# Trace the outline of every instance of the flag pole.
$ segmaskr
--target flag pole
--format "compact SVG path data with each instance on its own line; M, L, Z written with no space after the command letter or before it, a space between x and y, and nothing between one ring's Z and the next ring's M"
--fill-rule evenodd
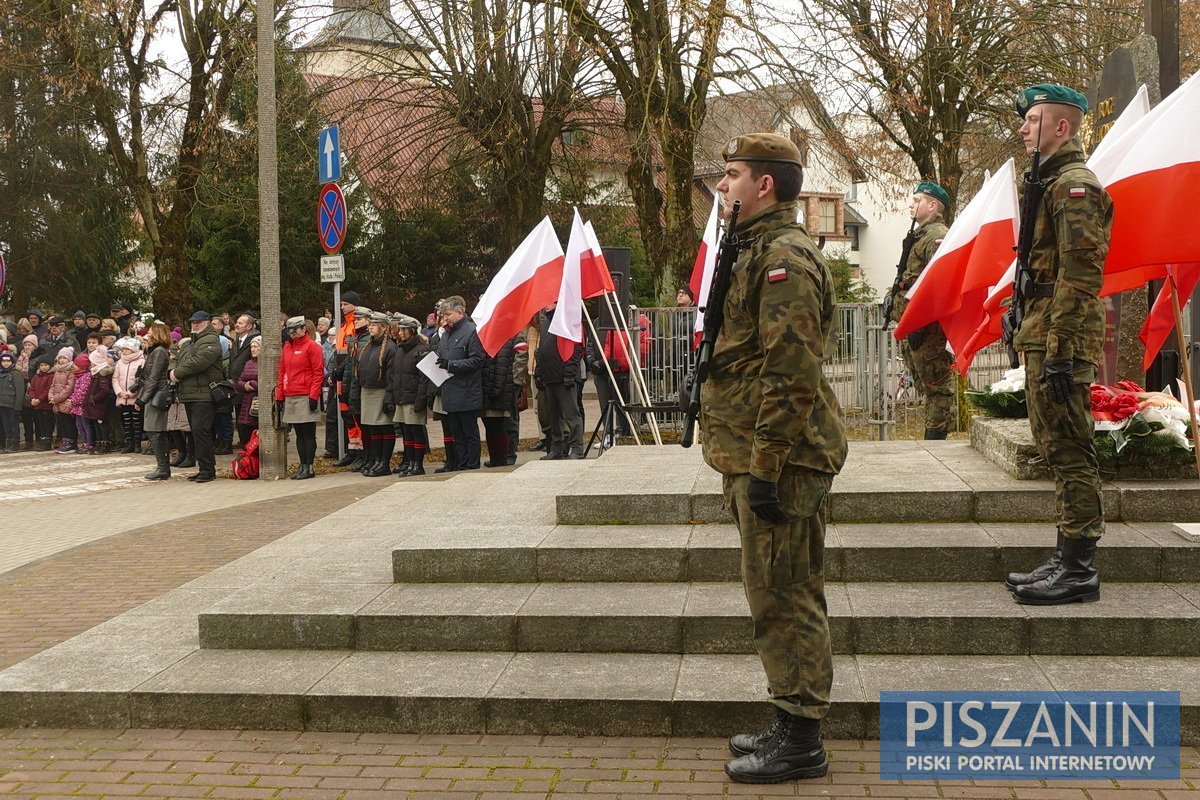
M1192 439L1193 451L1197 467L1197 473L1200 478L1200 425L1197 421L1196 416L1195 393L1191 376L1190 366L1188 362L1188 349L1183 335L1182 316L1178 297L1179 293L1173 275L1168 272L1167 280L1172 294L1172 308L1174 316L1176 336L1178 343L1186 395L1185 400L1188 412L1188 421Z
M648 390L645 386L641 371L640 357L638 355L639 348L632 346L632 338L624 312L619 305L619 300L613 292L605 292L604 297L608 306L610 315L620 327L623 334L619 339L622 349L631 365L631 375L637 388L640 400L644 406L648 408L652 406ZM655 414L649 411L646 415L650 425L655 444L659 446L663 445Z
M614 374L608 360L603 342L599 336L589 315L585 308L584 318L596 347L614 394L620 395L620 390ZM622 398L619 407L633 433L636 442L639 446L643 444L640 440L636 425L625 406L624 398ZM606 414L606 409L601 408L601 415Z

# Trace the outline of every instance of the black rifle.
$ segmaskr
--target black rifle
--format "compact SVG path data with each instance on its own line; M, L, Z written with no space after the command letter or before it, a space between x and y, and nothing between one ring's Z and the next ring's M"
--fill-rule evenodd
M884 328L888 326L894 306L894 297L901 290L903 277L906 269L906 264L912 248L917 240L916 231L916 218L911 221L909 232L905 236L894 282L890 291L885 297L882 308L883 318L882 323Z
M693 443L695 426L699 415L701 387L708 375L708 365L718 336L724 321L724 305L731 281L732 271L738 256L740 241L735 232L741 204L740 200L733 202L731 213L720 242L708 297L701 310L704 314L703 337L695 356L693 367L686 384L687 399L683 432L681 443L683 447L690 447Z
M1029 259L1037 217L1046 186L1040 179L1040 145L1033 150L1030 171L1023 176L1023 194L1016 251L1016 271L1013 284L1013 291L1008 310L1001 318L1003 340L1009 355L1010 367L1014 369L1021 364L1014 342L1015 336L1023 321L1025 310L1024 305L1033 284L1033 278L1029 268Z

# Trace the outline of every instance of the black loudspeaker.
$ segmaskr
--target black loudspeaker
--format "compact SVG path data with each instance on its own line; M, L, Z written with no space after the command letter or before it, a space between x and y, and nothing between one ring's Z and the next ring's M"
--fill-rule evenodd
M622 313L626 312L631 302L630 277L630 248L625 247L607 248L601 248L615 288L619 307ZM609 312L608 302L601 302L600 329L605 330L613 330L617 328Z

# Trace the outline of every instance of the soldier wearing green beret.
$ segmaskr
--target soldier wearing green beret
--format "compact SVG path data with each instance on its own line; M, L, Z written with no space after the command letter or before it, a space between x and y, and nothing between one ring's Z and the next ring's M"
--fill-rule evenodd
M901 343L902 356L918 390L925 399L925 440L946 439L952 414L954 390L951 371L952 357L946 348L947 338L939 323L933 322L908 335ZM925 181L915 187L909 206L910 215L916 226L909 234L912 242L899 279L892 288L890 323L899 321L908 302L905 295L931 260L947 232L943 214L949 203L948 193L936 183Z
M823 776L829 768L821 737L821 722L829 708L833 666L823 578L823 552L828 492L848 453L840 409L821 367L833 348L836 308L832 278L821 253L798 220L802 173L799 149L788 139L769 132L737 136L725 148L726 171L718 187L727 208L740 199L741 213L737 233L743 241L724 306L725 322L716 343L702 392L700 420L705 461L723 475L724 496L740 534L744 588L753 621L755 645L764 667L777 719L763 732L732 736L729 745L737 757L726 764L726 773L739 782L768 783Z
M1045 188L1039 205L1029 261L1029 279L1024 286L1024 318L1014 337L1015 348L1024 354L1027 402L1034 441L1055 477L1058 514L1058 543L1053 557L1030 573L1010 573L1006 582L1019 603L1046 605L1099 600L1099 577L1093 562L1097 543L1104 530L1097 459L1094 449L1089 386L1095 379L1102 352L1105 312L1099 296L1103 267L1108 250L1113 210L1109 195L1085 163L1085 153L1076 135L1088 106L1083 94L1062 85L1040 84L1019 93L1016 108L1023 121L1019 132L1029 154L1039 150L1042 159L1039 176Z

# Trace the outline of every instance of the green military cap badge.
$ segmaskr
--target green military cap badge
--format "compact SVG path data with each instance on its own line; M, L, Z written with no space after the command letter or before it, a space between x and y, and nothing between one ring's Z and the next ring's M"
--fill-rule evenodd
M1062 104L1076 107L1085 113L1089 110L1086 96L1071 88L1057 84L1038 84L1019 92L1016 98L1015 107L1019 116L1023 118L1033 106L1044 103Z
M939 201L945 209L950 206L948 193L939 185L930 181L923 181L917 185L912 194L925 194Z
M765 132L741 135L730 140L726 146L723 159L728 162L733 160L785 163L801 166L801 155L797 146L788 138L777 134Z

